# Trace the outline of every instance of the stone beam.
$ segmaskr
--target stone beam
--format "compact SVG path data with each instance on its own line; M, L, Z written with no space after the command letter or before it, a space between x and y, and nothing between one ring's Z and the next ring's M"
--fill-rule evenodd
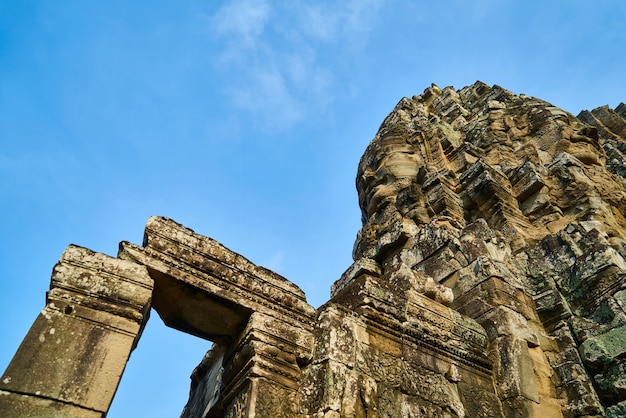
M29 416L46 417L104 417L108 410L129 357L148 318L153 282L144 266L117 259L76 246L69 246L53 270L50 289L47 295L46 305L37 318L0 380L0 409L2 417L13 418Z
M143 246L139 246L125 242L120 243L119 258L145 265L155 282L152 306L168 326L222 344L231 341L238 336L253 312L257 312L280 318L289 324L308 330L312 329L315 310L306 301L306 297L300 288L281 276L263 267L258 266L212 239L198 234L170 219L152 216L147 222Z

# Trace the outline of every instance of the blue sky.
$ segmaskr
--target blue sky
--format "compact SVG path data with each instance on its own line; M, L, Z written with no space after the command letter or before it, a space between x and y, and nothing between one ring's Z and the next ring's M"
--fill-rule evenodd
M419 94L432 83L459 88L479 80L548 101L573 113L607 104L613 107L626 100L626 3L622 0L583 1L571 0L525 1L485 0L415 1L387 0L295 1L20 1L0 0L0 262L3 268L0 298L0 368L4 369L44 303L52 267L70 242L115 256L119 240L141 243L145 223L150 215L167 216L281 274L301 287L315 308L327 301L330 286L350 264L352 245L361 221L354 183L357 162L382 121L402 97ZM187 399L190 372L211 344L166 328L154 313L124 376L109 417L177 417Z

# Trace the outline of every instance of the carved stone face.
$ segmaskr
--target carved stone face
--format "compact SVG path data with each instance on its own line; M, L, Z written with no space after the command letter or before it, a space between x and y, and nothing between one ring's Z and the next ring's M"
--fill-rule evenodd
M365 211L369 217L378 212L381 205L385 202L392 203L399 191L416 180L417 174L422 163L421 159L407 146L403 146L391 150L380 159L379 165L375 171L367 174L367 179L370 181L366 183L367 194Z
M574 221L586 217L592 219L600 218L614 228L624 228L621 218L613 216L611 212L621 212L625 200L606 189L601 191L595 185L613 181L604 167L607 156L599 143L596 129L586 125L572 115L538 99L515 95L497 87L481 86L477 84L455 92L452 88L428 90L422 95L401 101L383 123L361 159L357 175L357 183L363 226L357 238L353 256L382 260L381 246L389 246L389 236L397 233L398 228L420 227L438 218L447 217L465 225L482 218L513 242L516 249ZM580 197L601 193L601 198L589 200Z
M403 139L390 135L386 137L380 138L378 150L370 164L360 164L357 182L358 186L360 203L364 221L378 213L388 205L395 204L395 198L400 191L416 181L417 175L424 162L413 146Z
M374 258L379 258L380 238L402 224L404 218L411 218L410 212L413 208L413 204L422 200L411 197L411 191L421 189L417 185L420 171L424 168L425 162L408 135L396 132L385 132L373 141L360 162L357 178L357 187L362 214L363 228L357 238L353 255L357 258L364 256Z

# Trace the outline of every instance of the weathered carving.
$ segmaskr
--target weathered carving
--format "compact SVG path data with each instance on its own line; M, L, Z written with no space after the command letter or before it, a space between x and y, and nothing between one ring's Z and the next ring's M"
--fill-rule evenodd
M104 416L124 366L152 305L167 325L216 343L192 374L190 398L181 416L189 418L282 417L318 418L389 417L623 417L626 410L626 106L603 107L574 116L543 101L479 82L459 90L431 86L418 96L402 99L383 123L359 163L356 182L363 223L353 247L354 262L331 288L331 301L314 311L297 285L165 217L148 220L143 246L122 242L117 259L70 246L55 269L47 304L0 382L0 410L8 416ZM52 373L23 372L51 362ZM80 379L68 386L67 379Z
M69 246L52 272L51 284L46 303L12 361L0 380L0 415L7 418L36 417L103 417L107 412L130 354L148 318L153 283L145 268L136 264L116 259L75 246Z
M124 242L120 246L119 257L145 265L155 281L153 306L168 326L220 343L226 343L237 337L253 312L267 313L303 329L311 329L314 310L306 301L304 294L298 287L272 271L255 265L240 255L229 250L216 241L198 234L169 219L154 217L147 222L143 247ZM305 349L297 356L309 357ZM211 317L203 314L210 311Z
M153 306L165 323L173 327L218 343L221 347L214 347L213 352L194 372L194 381L205 383L195 386L182 416L189 417L204 417L208 414L219 415L223 409L225 416L293 416L296 412L295 398L300 376L300 365L310 361L313 348L313 319L315 311L306 301L303 293L298 287L275 273L256 265L211 239L197 234L169 219L154 217L147 222L143 246L121 243L119 257L145 265L155 281ZM219 393L209 397L197 392L217 385L219 380ZM280 402L269 402L264 398L273 393Z
M530 416L549 411L555 416L603 415L603 407L625 400L604 376L616 377L623 368L622 349L626 342L621 333L624 324L616 310L624 284L624 251L626 195L623 178L612 174L624 175L624 105L617 112L605 107L583 113L577 118L540 100L513 94L501 88L478 83L460 90L432 86L419 96L403 99L385 120L360 162L356 181L363 222L354 249L355 264L380 266L376 276L394 282L399 274L406 278L417 278L404 290L419 292L441 303L443 285L455 294L450 307L477 320L487 332L497 393L506 413ZM336 289L344 289L359 281L357 273L343 278ZM575 370L584 374L575 379L565 377ZM422 325L429 322L426 315L419 318ZM594 390L591 384L607 389Z

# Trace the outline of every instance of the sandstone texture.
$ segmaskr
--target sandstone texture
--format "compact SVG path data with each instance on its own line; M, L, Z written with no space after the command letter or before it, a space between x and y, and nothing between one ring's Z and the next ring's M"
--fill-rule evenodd
M69 246L52 272L51 287L47 294L46 305L37 318L0 380L0 416L8 418L29 417L100 417L105 415L111 403L127 361L148 318L153 282L144 266L106 256L81 247Z
M624 185L626 124L624 103L614 109L603 107L574 116L543 101L479 83L459 90L432 86L416 97L402 99L384 122L359 163L357 182L363 225L354 247L355 266L366 266L386 281L400 271L412 282L412 289L477 321L487 333L493 380L505 416L620 416L626 395L623 390L626 343L624 305L626 198Z
M215 343L191 375L190 398L181 415L186 418L247 417L353 418L394 417L512 417L556 418L626 417L626 106L602 107L574 116L546 102L478 82L462 89L429 87L421 95L402 99L383 123L358 164L356 183L363 222L353 248L354 262L332 286L330 300L316 311L294 283L168 218L154 217L147 222L143 245L121 242L117 259L70 245L54 270L46 306L0 380L0 409L2 417L105 417L128 357L141 333L151 306L168 326Z

